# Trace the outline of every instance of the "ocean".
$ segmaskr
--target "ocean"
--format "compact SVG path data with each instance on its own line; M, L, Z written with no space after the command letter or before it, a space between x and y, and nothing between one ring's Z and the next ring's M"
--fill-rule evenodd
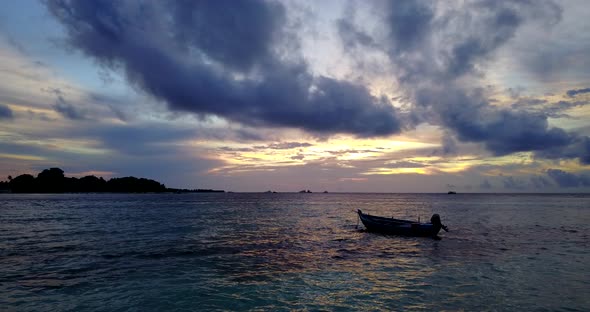
M0 311L398 311L402 310L529 311L590 311L590 195L568 194L343 194L194 193L190 194L0 194ZM440 233L441 239L387 236L365 232L356 215L356 208L375 215L427 220L436 212L450 231Z

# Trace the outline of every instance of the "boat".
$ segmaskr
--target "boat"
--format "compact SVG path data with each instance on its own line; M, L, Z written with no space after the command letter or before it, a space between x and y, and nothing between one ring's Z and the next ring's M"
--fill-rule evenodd
M391 235L416 236L429 237L436 237L441 228L448 232L448 228L441 223L440 217L438 214L434 214L431 218L430 223L420 223L420 222L391 218L375 216L363 213L359 208L358 211L358 216L368 232L374 232Z

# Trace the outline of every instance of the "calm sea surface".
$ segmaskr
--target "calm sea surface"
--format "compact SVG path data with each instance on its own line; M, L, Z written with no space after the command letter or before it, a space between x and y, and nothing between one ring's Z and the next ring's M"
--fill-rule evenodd
M162 311L166 310L339 311L447 310L590 311L590 195L364 194L228 194L145 194L141 195L91 194L37 195L0 194L0 311ZM451 232L441 232L442 240L385 236L363 232L354 211L359 208L371 214L429 220L431 213L439 213Z

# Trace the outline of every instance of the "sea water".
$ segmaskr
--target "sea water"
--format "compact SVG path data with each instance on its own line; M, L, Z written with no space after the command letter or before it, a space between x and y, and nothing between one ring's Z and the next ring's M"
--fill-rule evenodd
M78 194L41 195L0 194L0 311L216 311L229 310L252 311L302 311L489 310L539 310L590 311L590 195L484 194L286 194L194 193L190 194ZM440 233L441 239L386 236L365 232L356 215L357 208L375 215L427 220L436 212L451 231Z

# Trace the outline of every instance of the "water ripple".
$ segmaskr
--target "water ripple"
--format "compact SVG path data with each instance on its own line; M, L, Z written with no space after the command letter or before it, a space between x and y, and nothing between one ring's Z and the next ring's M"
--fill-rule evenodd
M227 310L274 311L309 310L319 311L464 310L515 310L524 307L531 310L590 310L590 282L588 278L590 220L588 196L549 195L486 195L312 194L176 194L1 195L0 204L0 309L21 311L82 310L142 311L181 310L223 311ZM441 240L377 235L357 229L356 207L377 215L427 219L433 213L439 213L451 229Z

